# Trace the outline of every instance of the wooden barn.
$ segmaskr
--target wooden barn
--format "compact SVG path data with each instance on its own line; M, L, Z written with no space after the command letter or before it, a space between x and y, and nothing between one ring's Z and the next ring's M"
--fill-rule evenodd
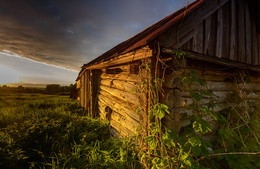
M160 97L160 102L168 105L171 114L165 118L165 124L170 127L178 131L184 126L191 125L188 118L189 111L186 111L186 105L192 102L192 98L188 90L196 91L211 90L221 106L215 108L217 112L226 107L225 103L223 100L231 95L232 92L236 89L241 91L246 89L253 92L245 96L245 100L257 102L259 98L260 88L259 68L260 60L260 0L198 0L161 20L133 37L125 41L88 63L83 65L77 79L77 87L79 90L79 99L80 103L86 110L90 114L94 117L99 116L110 121L111 126L115 131L122 135L129 135L135 133L139 127L147 127L148 122L149 108L151 105L151 95L142 89L142 85L148 80L159 78L163 79L163 91ZM186 89L181 75L184 70L193 70L198 72L198 76L206 81L206 87L198 84L191 85L189 89ZM181 54L177 58L176 53L187 50L188 54ZM149 63L150 74L144 67ZM208 99L201 99L200 104L206 103ZM234 77L242 77L239 81Z

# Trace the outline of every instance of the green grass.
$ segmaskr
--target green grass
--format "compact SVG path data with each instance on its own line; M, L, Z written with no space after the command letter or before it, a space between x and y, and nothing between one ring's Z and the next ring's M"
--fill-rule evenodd
M135 152L129 150L134 149L127 142L111 137L109 131L109 123L98 119L93 119L85 115L83 110L79 105L77 101L72 100L65 96L61 96L37 94L22 94L0 93L0 169L22 168L97 168L133 168L137 166ZM126 159L129 153L130 158Z

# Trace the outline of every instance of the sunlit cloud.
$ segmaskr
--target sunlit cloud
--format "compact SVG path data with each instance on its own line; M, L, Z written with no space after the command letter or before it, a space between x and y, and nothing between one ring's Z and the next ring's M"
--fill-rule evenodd
M76 72L78 71L75 70L66 68L66 67L57 66L57 65L48 64L44 62L40 62L29 58L23 57L20 56L12 52L7 50L3 50L3 52L0 52L0 56L1 54L4 55L14 57L21 59L28 60L28 61L36 63L45 65L55 67L62 69L71 71ZM49 58L49 56L48 56L44 56L42 57Z
M39 62L26 58L21 57L18 55L8 52L9 53L4 52L0 52L0 72L1 72L0 76L1 82L0 84L13 82L34 83L43 83L45 84L52 83L69 84L74 83L78 73L72 70L70 70L56 66L51 65L44 63Z

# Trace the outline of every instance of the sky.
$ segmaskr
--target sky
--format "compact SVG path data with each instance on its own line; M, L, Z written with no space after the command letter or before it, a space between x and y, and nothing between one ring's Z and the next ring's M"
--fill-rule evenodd
M67 84L74 83L81 66L102 54L118 44L126 40L179 9L183 7L187 4L187 0L0 0L0 84L16 82L33 83L56 83Z

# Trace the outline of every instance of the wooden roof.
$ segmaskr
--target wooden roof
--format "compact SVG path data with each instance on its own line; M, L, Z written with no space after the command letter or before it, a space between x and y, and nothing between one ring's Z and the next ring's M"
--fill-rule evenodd
M100 63L111 59L117 56L139 48L145 46L155 39L161 40L162 39L167 39L167 35L164 34L171 28L175 27L175 31L185 15L185 18L189 18L191 20L196 20L196 22L193 22L187 25L186 24L185 33L195 28L198 24L216 11L230 0L198 0L181 9L159 21L131 38L121 43L90 62L82 66L83 69L93 65L99 64ZM253 10L253 13L256 17L258 21L260 17L257 16L258 15L260 16L259 7L257 10ZM254 7L253 3L258 2L257 6L259 6L260 2L253 0L248 0L252 7ZM162 47L165 47L162 42ZM177 37L175 40L177 44ZM81 70L80 74L84 70Z
M174 24L178 23L183 17L184 15L188 15L194 10L198 8L204 3L208 0L198 0L183 8L168 16L156 23L139 33L133 37L121 43L110 50L88 63L83 65L83 67L87 67L110 59L121 54L126 53L132 50L146 45L161 34L162 33L168 29Z

